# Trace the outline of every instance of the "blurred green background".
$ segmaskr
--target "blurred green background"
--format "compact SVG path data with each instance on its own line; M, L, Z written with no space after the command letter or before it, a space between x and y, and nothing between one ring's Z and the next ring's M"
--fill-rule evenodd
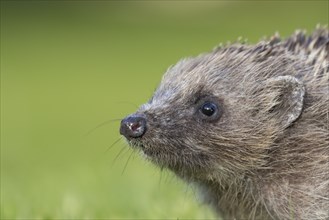
M1 219L22 218L58 218L62 219L83 218L151 218L155 219L214 218L209 208L199 203L195 191L169 172L160 170L144 161L121 140L107 151L111 144L120 138L118 130L120 119L136 110L137 106L147 101L158 84L167 67L173 64L183 57L196 55L210 50L221 42L234 41L241 36L254 43L264 36L269 36L278 31L283 36L290 35L297 27L311 31L318 24L328 24L328 1L171 1L34 1L1 1ZM86 135L91 130L99 124L109 120L114 120Z

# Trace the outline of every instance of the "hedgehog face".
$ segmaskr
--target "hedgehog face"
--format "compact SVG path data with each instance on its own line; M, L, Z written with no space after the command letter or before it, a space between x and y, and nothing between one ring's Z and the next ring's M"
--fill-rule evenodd
M190 102L183 104L178 102L173 103L166 107L155 105L152 101L142 106L138 112L130 116L130 118L140 118L140 121L145 121L145 123L140 123L136 126L141 128L142 132L136 131L137 136L130 135L124 131L120 132L125 135L131 145L137 147L152 161L162 167L167 167L173 170L181 172L196 172L210 167L211 159L211 154L209 154L209 146L203 143L209 136L209 130L214 130L223 115L223 103L215 97L209 96L204 96ZM126 124L134 124L133 120L122 121L122 127L127 127Z
M127 139L130 145L134 146L141 150L151 161L162 167L166 167L182 173L193 172L209 169L213 160L210 145L212 137L211 132L217 129L223 121L222 119L225 115L224 100L220 97L216 96L211 90L200 83L196 86L188 84L194 82L186 80L184 84L180 81L174 82L169 85L162 83L149 102L145 104L134 114L123 120L121 127L121 132ZM164 77L163 82L169 79L165 78L170 76L171 72ZM136 132L132 132L133 127L140 127L135 129ZM192 89L186 90L187 87Z
M255 82L253 77L246 78L247 72L240 68L229 68L219 61L221 57L217 54L208 54L191 59L183 60L167 71L159 87L149 102L141 106L139 110L122 121L120 131L127 139L130 145L138 148L152 161L160 166L169 168L179 174L186 176L198 176L210 171L220 168L228 173L244 172L261 166L266 163L268 149L276 137L276 133L282 132L283 127L281 121L289 124L299 116L301 109L294 105L295 101L300 101L297 96L303 96L303 91L292 89L299 83L288 77L278 78L273 77ZM293 114L290 120L286 120L283 116L292 112ZM262 70L266 71L266 62ZM289 99L293 95L294 100Z
M234 103L225 97L225 87L218 81L213 83L209 83L209 79L201 74L200 66L198 66L198 59L194 59L182 61L172 68L168 70L163 79L161 84L148 103L144 104L136 113L129 116L122 121L121 132L127 139L130 145L137 148L143 152L146 157L160 166L169 168L180 174L190 176L193 172L193 176L210 170L215 167L218 161L222 163L226 160L233 159L232 147L237 147L233 135L238 135L234 130L232 120L232 113L228 113L234 108ZM229 143L228 138L233 139L233 143ZM223 150L227 147L231 149Z

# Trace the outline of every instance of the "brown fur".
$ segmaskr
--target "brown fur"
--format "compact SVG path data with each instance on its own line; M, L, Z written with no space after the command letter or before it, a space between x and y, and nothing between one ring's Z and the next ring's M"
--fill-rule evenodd
M329 219L329 84L329 33L327 28L319 28L309 36L299 31L287 39L282 41L277 35L268 41L263 41L255 45L246 45L238 43L219 48L209 53L182 60L166 72L159 87L150 101L142 106L136 113L144 115L147 120L147 130L143 137L130 139L129 143L141 151L147 158L161 167L168 168L185 180L198 186L205 200L222 216L229 219ZM223 113L217 122L206 122L197 117L198 105L204 99L210 99L218 103Z

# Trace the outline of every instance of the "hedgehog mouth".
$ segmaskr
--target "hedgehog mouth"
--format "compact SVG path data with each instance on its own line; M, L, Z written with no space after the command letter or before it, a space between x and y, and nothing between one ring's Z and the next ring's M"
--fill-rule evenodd
M154 145L149 143L145 143L139 140L128 140L129 146L135 150L140 153L143 158L151 162L162 169L169 169L177 174L181 174L184 176L191 174L203 173L204 168L209 166L208 161L209 158L207 158L203 155L197 154L199 155L188 154L181 152L181 154L173 151L163 150L162 146ZM199 161L199 163L195 163L195 161ZM204 158L200 160L203 156Z
M157 156L158 156L157 152L154 147L151 146L146 144L139 140L131 139L132 140L128 140L128 142L129 146L135 150L139 151L143 153L143 155L147 156L147 158L152 160L156 160Z
M141 150L145 149L145 145L141 142L133 139L127 139L129 146L135 149L141 149Z

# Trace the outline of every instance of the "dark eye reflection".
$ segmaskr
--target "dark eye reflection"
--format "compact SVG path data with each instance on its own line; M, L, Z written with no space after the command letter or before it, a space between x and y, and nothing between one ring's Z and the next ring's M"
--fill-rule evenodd
M206 103L202 105L201 110L202 114L204 114L204 115L209 117L215 114L217 110L217 105L211 102L206 102Z
M197 118L202 120L202 121L211 123L215 122L221 117L222 113L222 109L221 102L220 103L217 99L209 97L207 97L203 100L200 100L198 105L195 107L197 108L196 115Z

